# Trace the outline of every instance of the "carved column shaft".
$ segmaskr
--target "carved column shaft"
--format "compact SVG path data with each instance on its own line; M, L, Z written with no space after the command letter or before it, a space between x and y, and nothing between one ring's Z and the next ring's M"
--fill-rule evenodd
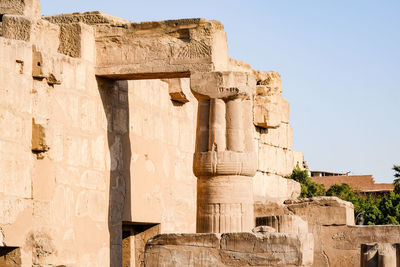
M250 231L254 225L252 178L255 174L257 161L255 153L253 140L251 95L256 83L248 73L226 72L214 72L212 73L197 73L191 76L191 86L199 101L196 150L194 157L194 173L198 177L197 196L197 232L237 232Z

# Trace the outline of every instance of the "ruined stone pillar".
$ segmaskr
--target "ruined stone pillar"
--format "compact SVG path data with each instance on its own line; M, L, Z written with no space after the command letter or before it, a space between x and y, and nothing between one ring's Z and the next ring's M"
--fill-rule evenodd
M252 178L256 173L257 163L253 140L251 97L255 88L255 80L251 74L239 72L208 72L206 73L195 73L191 75L191 87L199 101L196 146L196 151L194 157L194 173L198 177L197 196L197 232L201 233L214 232L218 233L225 232L241 232L250 231L254 226Z
M388 267L397 266L397 245L388 243L376 243L372 244L361 244L361 267Z

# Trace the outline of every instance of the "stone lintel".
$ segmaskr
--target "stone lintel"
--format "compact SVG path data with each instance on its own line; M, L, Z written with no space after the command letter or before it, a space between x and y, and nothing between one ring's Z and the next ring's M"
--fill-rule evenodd
M97 57L96 61L96 75L115 79L123 77L130 78L138 78L151 76L151 74L170 73L185 73L185 78L187 73L200 72L209 72L217 69L225 71L228 67L228 54L226 36L222 26L219 22L200 19L177 20L137 23L113 24L95 24ZM156 77L159 78L171 78L174 74L168 74L167 77Z
M101 74L102 70L98 68L98 72L97 76L100 77L116 80L132 80L153 79L165 79L184 78L188 78L190 77L190 73L189 71L183 72L156 72L138 73L116 74Z

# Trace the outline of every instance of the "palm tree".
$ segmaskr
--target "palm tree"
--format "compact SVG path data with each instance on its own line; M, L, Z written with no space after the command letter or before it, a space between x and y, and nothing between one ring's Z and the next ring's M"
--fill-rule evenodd
M400 165L394 165L392 169L393 169L395 173L394 174L395 179L394 180L393 182L394 186L394 192L397 193L395 194L400 193Z

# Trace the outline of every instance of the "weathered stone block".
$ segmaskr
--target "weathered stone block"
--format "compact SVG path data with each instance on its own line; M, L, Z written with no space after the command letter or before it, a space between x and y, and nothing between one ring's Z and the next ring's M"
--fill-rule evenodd
M254 101L254 125L265 128L275 128L279 127L282 122L287 123L289 122L289 105L288 101L283 98L284 97L274 95L270 96L264 96L256 95Z
M59 26L51 23L45 20L30 17L21 15L3 15L3 37L10 39L21 40L39 45L44 47L52 52L56 52L59 46L59 35L60 31Z
M361 267L392 267L390 266L396 267L400 264L397 260L398 257L400 257L399 252L399 244L379 243L374 244L361 244Z
M308 223L300 217L295 215L281 215L277 216L274 216L256 217L256 226L266 226L273 227L277 232L282 233L308 233Z
M82 23L74 23L70 24L60 24L60 45L57 52L73 57L77 58L81 58L90 62L94 62L96 53L95 44L94 31L92 27L86 24Z
M253 179L254 200L264 202L268 201L280 203L288 199L295 198L299 196L301 191L300 184L294 180L288 179L278 175L259 172L258 171ZM276 214L270 214L273 215L278 215Z
M191 88L193 91L201 96L206 96L212 98L228 98L240 96L246 96L248 97L252 95L256 84L254 77L252 74L244 72L196 72L191 75Z
M41 50L38 46L33 46L32 57L32 77L40 79L46 78L47 83L51 85L56 84L62 84L63 66L61 58L60 58Z
M40 0L2 0L0 3L0 14L8 14L23 15L31 17L40 17L41 13Z
M254 71L255 76L257 81L257 95L264 96L281 95L282 91L281 78L279 73L271 71Z
M287 206L290 211L306 220L313 225L317 224L322 225L354 225L354 211L353 204L349 202L340 199L336 197L313 197L315 198L295 199L287 200L284 202Z
M161 235L149 240L146 246L145 257L145 266L156 266L161 265L170 267L187 266L191 267L198 266L204 267L209 266L221 266L221 267L234 266L311 266L313 261L313 240L311 234L252 233L228 233L220 236L215 234L205 234L201 235L197 234L183 235Z
M167 83L168 85L168 89L171 99L178 102L183 103L183 104L189 102L187 94L191 94L190 93L188 89L190 89L182 84L182 79L164 79L163 81Z

